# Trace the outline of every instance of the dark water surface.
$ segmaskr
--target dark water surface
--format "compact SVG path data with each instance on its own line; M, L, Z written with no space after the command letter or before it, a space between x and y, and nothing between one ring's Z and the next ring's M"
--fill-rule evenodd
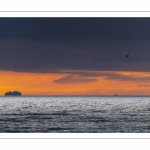
M48 132L57 133L114 133L118 132L127 133L134 133L138 132L143 133L150 133L150 97L0 97L0 133L6 132L7 133L18 132L27 133L25 132L36 133L34 132L43 133L43 132L50 133Z

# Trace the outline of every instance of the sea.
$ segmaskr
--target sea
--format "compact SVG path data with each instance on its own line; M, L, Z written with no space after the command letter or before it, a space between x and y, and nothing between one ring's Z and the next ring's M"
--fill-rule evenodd
M0 132L3 133L150 133L150 97L144 97L140 96L136 97L122 96L106 96L108 97L102 96L50 96L49 97L43 96L39 97L19 96L7 96L3 97L0 97Z

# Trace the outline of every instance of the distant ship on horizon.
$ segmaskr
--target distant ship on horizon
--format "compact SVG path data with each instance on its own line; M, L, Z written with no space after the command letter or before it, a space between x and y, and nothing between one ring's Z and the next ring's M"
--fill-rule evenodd
M118 94L114 94L114 96L118 96Z
M10 91L8 92L7 93L6 91L5 96L21 96L21 92L15 91L11 91L13 92Z

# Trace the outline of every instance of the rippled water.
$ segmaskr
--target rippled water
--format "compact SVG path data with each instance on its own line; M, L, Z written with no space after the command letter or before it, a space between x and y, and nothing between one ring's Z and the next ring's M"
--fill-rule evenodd
M0 132L6 132L10 133L15 132L20 132L24 133L28 132L33 133L37 132L41 133L46 132L46 133L50 132L55 133L57 132L62 133L73 133L109 133L124 132L133 133L137 132L144 133L150 133L150 97L0 97Z

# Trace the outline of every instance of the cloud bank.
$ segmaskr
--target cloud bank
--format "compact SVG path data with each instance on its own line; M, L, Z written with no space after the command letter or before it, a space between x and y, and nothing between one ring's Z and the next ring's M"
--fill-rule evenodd
M98 81L97 80L97 79L85 77L76 77L73 75L70 75L63 77L57 80L52 81L55 83L64 84L81 83L94 82Z
M118 80L124 82L131 82L150 81L150 73L146 73L132 72L127 72L105 71L72 71L72 72L70 71L71 74L66 76L53 81L55 83L63 84L78 83L82 82L83 83L94 82L99 80L99 78L103 80L103 79L108 80ZM138 84L138 86L143 86L145 85ZM68 72L66 71L65 73L69 73L69 70ZM61 72L63 73L65 72Z

